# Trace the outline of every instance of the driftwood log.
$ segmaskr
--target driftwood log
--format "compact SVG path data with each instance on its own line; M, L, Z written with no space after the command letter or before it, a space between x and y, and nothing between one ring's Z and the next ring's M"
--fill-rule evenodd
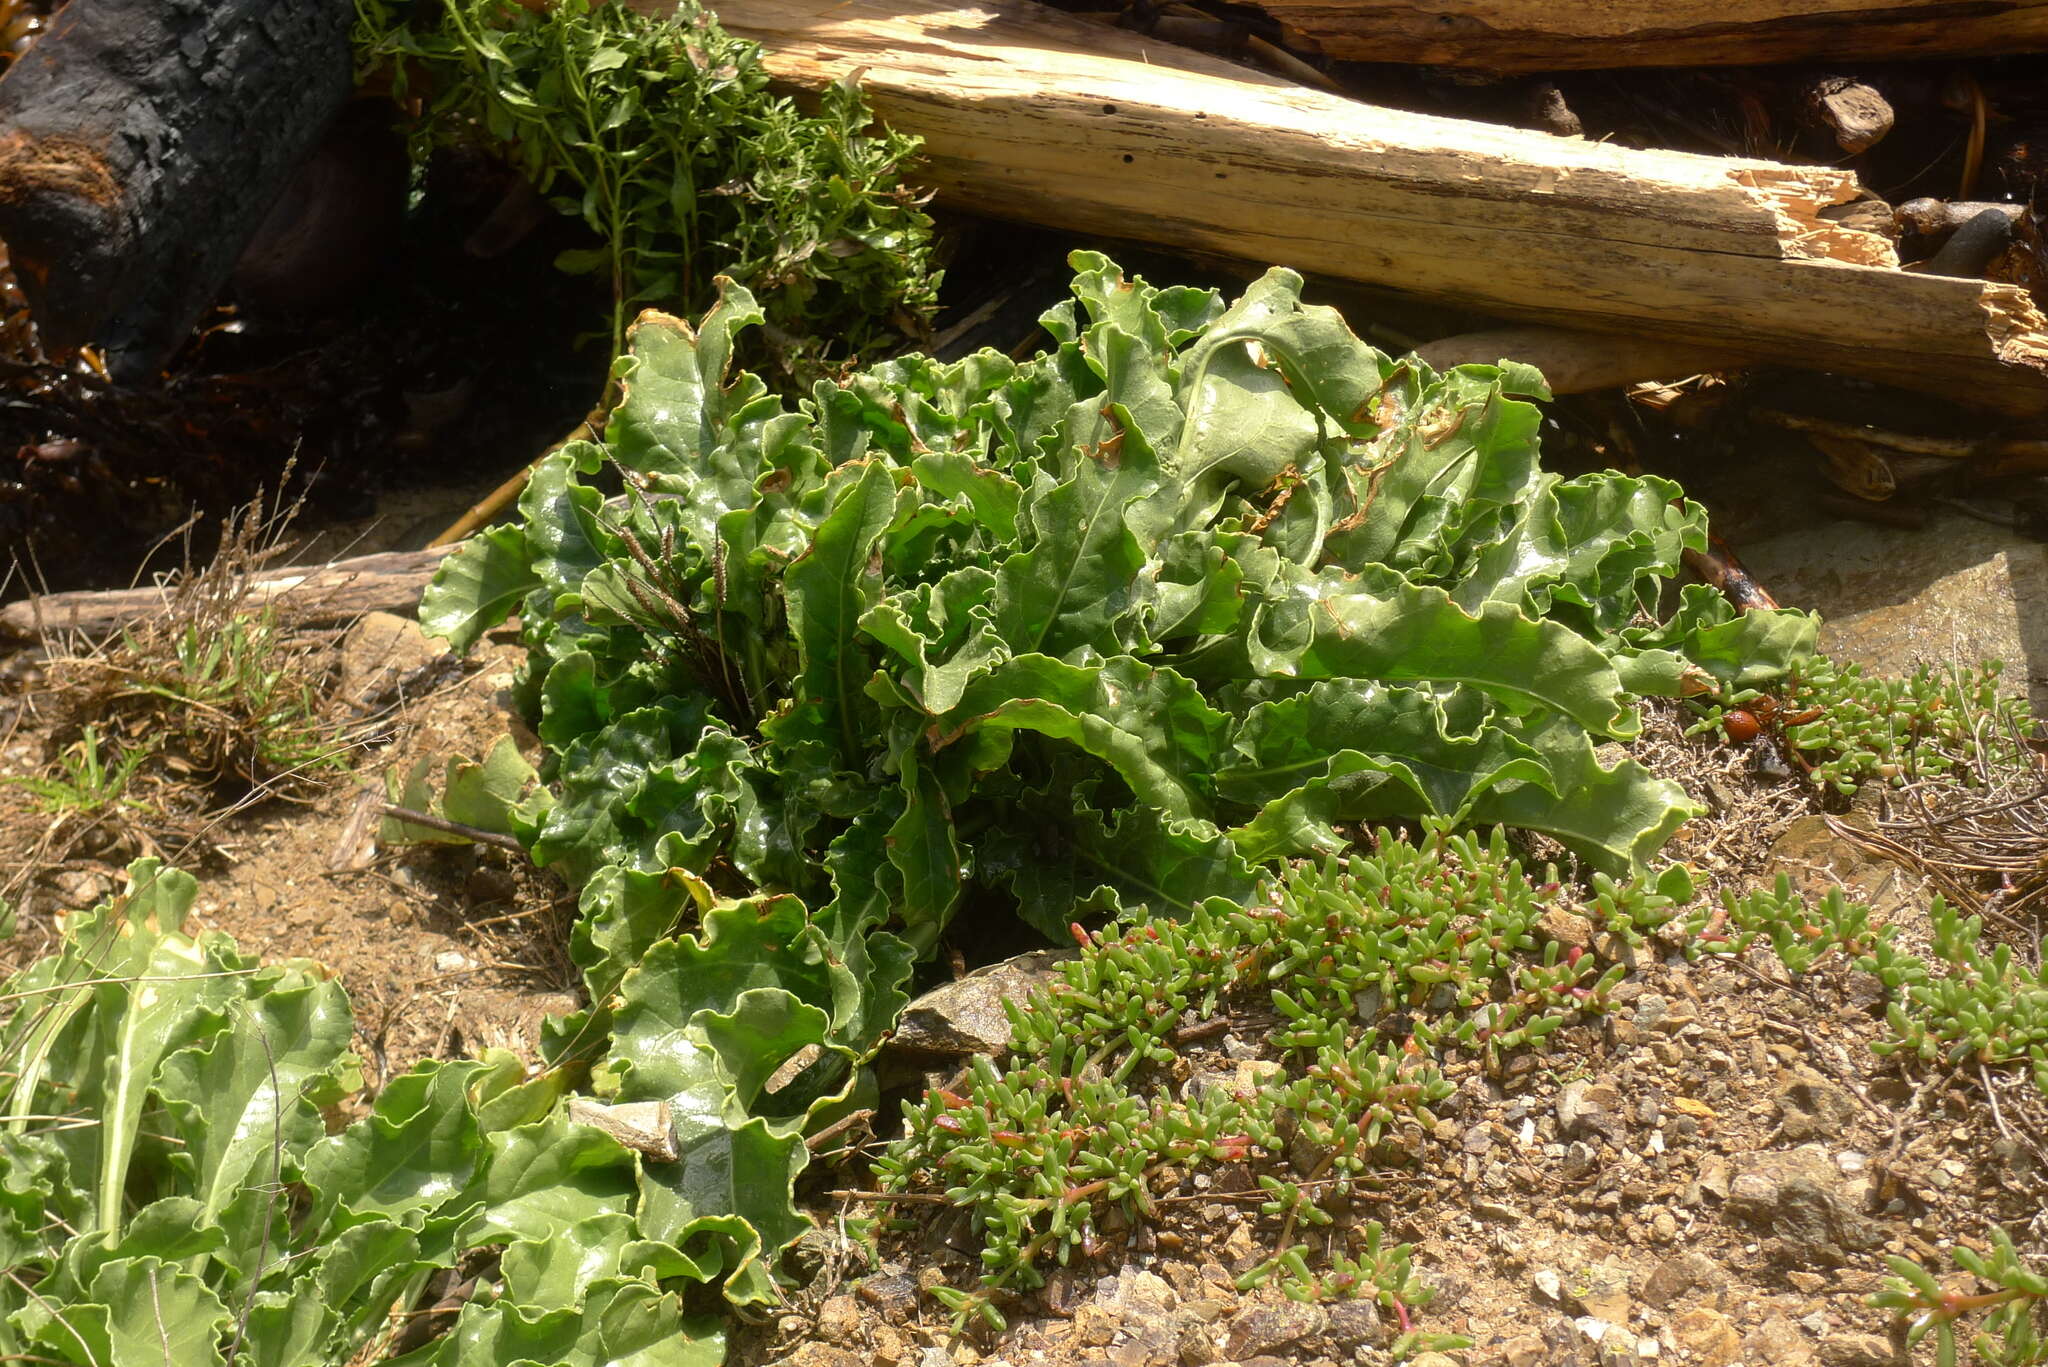
M300 626L340 625L372 611L411 613L442 559L454 548L450 546L416 551L378 553L318 565L289 567L265 571L249 585L247 601L251 607L278 604ZM26 599L0 607L0 642L50 639L69 634L91 638L104 637L165 609L171 592L162 586L124 590L64 592Z
M1851 172L1625 148L1380 108L1299 86L1156 40L1100 27L1023 0L726 0L719 12L727 29L764 44L768 70L786 85L815 89L856 72L881 118L926 140L925 176L953 206L1093 234L1135 238L1367 282L1552 325L1700 344L1802 367L1868 376L2019 414L2048 412L2048 321L2017 286L1903 273L1889 241L1826 216L1862 193ZM666 12L664 0L628 0L648 12Z
M1647 380L1675 380L1703 372L1741 368L1747 361L1745 354L1708 345L1678 341L1648 341L1605 333L1537 326L1520 326L1458 334L1420 345L1415 353L1435 369L1444 370L1460 364L1518 360L1538 367L1554 394L1584 393Z
M1775 63L1854 56L1859 60L1987 55L2048 49L2048 0L1657 0L1626 4L1564 0L1254 0L1268 13L1314 40L1327 55L1341 59L1456 66L1504 73L1587 68Z
M354 10L346 0L69 0L30 50L0 78L0 234L47 349L62 351L95 342L119 379L147 383L218 293L248 241L352 89L348 32Z

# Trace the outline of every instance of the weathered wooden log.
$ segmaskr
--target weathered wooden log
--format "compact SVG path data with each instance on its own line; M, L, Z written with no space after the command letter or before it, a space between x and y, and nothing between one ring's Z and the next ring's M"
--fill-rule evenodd
M1611 334L1537 326L1521 326L1458 334L1418 346L1415 353L1438 371L1466 363L1493 363L1504 359L1521 361L1538 367L1554 394L1582 393L1641 381L1678 379L1709 371L1739 368L1747 361L1743 354L1708 345L1678 341L1657 341Z
M2048 49L2048 0L1637 0L1633 3L1587 3L1562 0L1254 0L1268 13L1313 39L1327 55L1343 59L1456 66L1502 73L1633 66L1684 66L1778 63L1856 55L1859 60L1971 56Z
M1638 150L1375 107L1288 83L1200 54L1072 18L1027 0L727 0L719 10L726 28L764 44L769 72L788 85L815 89L856 72L881 118L926 140L924 173L945 202L980 213L1288 265L1548 324L1712 344L1789 364L1880 378L2017 413L2048 412L2048 321L2019 287L1902 273L1889 240L1822 216L1862 193L1851 172ZM664 0L629 0L649 12L666 12Z
M217 294L249 238L350 92L350 0L214 0L172 4L162 0L69 0L34 46L0 78L0 234L46 346L56 351L97 343L119 379L148 382Z
M452 545L416 551L378 553L319 565L287 567L261 573L248 587L246 602L253 608L277 604L298 626L338 625L374 611L411 613L440 562L453 549ZM172 591L162 586L124 590L64 592L21 600L0 608L0 641L28 641L71 634L91 639L103 637L166 609Z

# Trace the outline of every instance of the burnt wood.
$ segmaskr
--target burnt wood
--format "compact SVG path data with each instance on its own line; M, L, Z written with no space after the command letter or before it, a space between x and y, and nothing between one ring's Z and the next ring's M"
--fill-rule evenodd
M69 0L34 46L0 78L0 232L46 349L59 354L89 343L100 347L117 379L148 383L219 292L246 244L351 92L351 0Z

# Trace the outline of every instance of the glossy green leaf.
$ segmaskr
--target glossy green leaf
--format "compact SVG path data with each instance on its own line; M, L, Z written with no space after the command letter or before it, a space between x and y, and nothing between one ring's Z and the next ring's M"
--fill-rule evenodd
M443 639L457 652L467 651L489 630L505 621L529 592L542 585L529 560L525 532L518 526L504 525L490 528L466 540L441 563L423 594L418 618L426 635Z

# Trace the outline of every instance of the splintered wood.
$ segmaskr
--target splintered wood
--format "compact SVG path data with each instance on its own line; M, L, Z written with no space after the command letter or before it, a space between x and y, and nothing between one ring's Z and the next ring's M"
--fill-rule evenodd
M1254 0L1268 13L1312 38L1330 56L1352 60L1461 66L1497 73L1633 66L1694 66L1838 59L1852 52L1860 60L2006 54L2048 48L2048 0L1648 0L1625 4L1558 0Z
M2048 411L2048 322L2017 287L1901 272L1885 238L1835 221L1827 212L1862 193L1848 171L1630 149L1376 107L1302 87L1166 43L1090 24L1026 0L730 0L719 11L727 29L762 43L777 80L813 89L856 72L881 118L926 140L925 176L947 203L978 213L1286 265L1571 328L1706 344L1718 352L1870 376L2016 413ZM663 0L630 0L658 13Z

